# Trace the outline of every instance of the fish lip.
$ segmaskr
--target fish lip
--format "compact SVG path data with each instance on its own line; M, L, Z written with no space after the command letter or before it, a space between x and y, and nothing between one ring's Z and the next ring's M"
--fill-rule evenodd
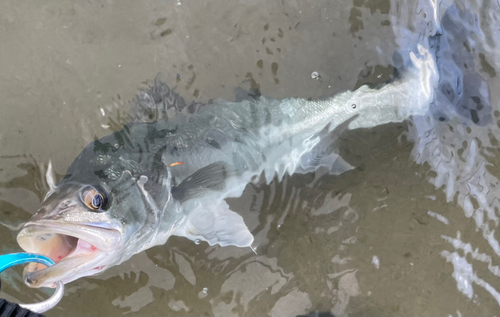
M25 269L25 283L31 287L53 287L55 282L60 281L64 283L68 283L79 277L89 275L93 275L103 270L106 266L107 262L102 262L112 254L122 247L122 237L121 232L117 227L112 224L105 227L101 227L97 224L89 224L61 223L56 221L46 220L39 220L26 223L17 236L18 243L25 251L37 253L39 250L35 249L32 243L38 237L48 233L53 234L70 236L78 239L76 249L80 244L80 240L88 245L92 246L92 253L82 256L81 253L75 255L73 250L66 256L55 264L47 268L41 269L26 273L27 266Z
M102 256L106 254L101 251L95 251L93 256L82 261L79 257L75 258L70 254L59 262L49 267L29 272L26 273L27 265L23 274L26 285L33 288L46 287L55 287L55 283L60 281L64 284L68 283L82 276L93 275L97 274L106 266L104 265L98 267L102 261ZM86 273L91 272L91 275Z
M61 234L75 237L76 238L81 239L93 245L103 252L110 252L119 248L122 244L122 236L120 230L116 228L105 228L89 224L83 224L61 223L56 221L38 220L39 221L26 223L18 234L17 239L18 244L24 249L22 240L26 238L36 238L38 235L46 233Z

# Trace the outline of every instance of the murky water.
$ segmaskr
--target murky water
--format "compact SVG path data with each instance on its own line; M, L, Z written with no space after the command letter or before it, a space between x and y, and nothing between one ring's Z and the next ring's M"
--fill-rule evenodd
M489 87L491 104L471 112L467 105L441 99L427 116L366 130L349 131L342 136L338 150L356 169L338 176L295 175L267 185L248 186L242 198L229 200L230 207L242 215L255 237L256 250L213 247L174 237L164 246L155 247L98 276L81 279L68 284L64 299L48 316L116 316L125 314L143 316L294 316L319 311L339 315L365 315L488 316L500 314L500 207L499 203L500 133L499 79L500 7L495 0L473 3L457 3L450 20L443 24L439 45L443 47L442 61L454 60L454 65L440 64L443 72L457 68L465 75L462 90ZM128 101L159 72L187 100L206 101L212 98L234 99L234 88L259 88L263 95L276 98L293 97L318 98L366 84L382 84L393 77L394 52L414 42L421 26L432 29L433 13L429 11L430 3L382 0L328 1L90 1L77 3L46 1L27 4L8 0L0 3L0 222L1 253L18 251L15 226L30 218L48 188L43 176L49 159L60 176L86 144L120 126L119 113L128 110ZM2 297L19 302L39 301L52 291L29 289L21 281L21 268L2 273ZM453 2L442 1L436 14L439 19ZM454 38L459 46L445 48Z

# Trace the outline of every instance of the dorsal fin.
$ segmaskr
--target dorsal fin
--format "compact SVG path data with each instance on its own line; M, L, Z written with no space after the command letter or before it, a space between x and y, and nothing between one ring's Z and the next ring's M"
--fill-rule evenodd
M202 105L202 103L194 102L187 104L183 98L164 82L162 74L158 74L154 80L152 85L148 89L137 94L130 104L130 112L133 120L141 122L151 122L161 120L167 120L173 117L179 112L190 114L197 112Z

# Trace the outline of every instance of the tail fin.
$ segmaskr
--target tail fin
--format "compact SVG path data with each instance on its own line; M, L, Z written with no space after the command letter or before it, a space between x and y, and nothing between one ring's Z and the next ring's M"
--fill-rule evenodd
M479 74L475 59L476 50L473 35L481 36L482 32L471 12L462 10L453 4L442 10L447 4L430 1L419 1L417 6L404 5L405 1L393 1L392 6L392 24L400 50L394 55L394 64L400 73L417 66L411 58L411 52L418 52L418 46L425 48L434 55L438 79L437 84L434 88L434 99L429 108L434 118L439 121L448 121L450 117L457 115L471 123L484 126L492 122L492 111L489 88L485 79Z
M471 13L460 10L455 6L451 6L444 14L441 19L441 25L442 33L434 37L436 48L436 56L438 69L440 76L439 84L436 93L436 100L432 109L438 120L443 121L447 120L445 113L451 111L467 119L476 125L484 126L492 122L492 108L490 102L490 94L487 82L478 72L474 59L475 50L471 35L475 32L473 26L462 23L473 19Z

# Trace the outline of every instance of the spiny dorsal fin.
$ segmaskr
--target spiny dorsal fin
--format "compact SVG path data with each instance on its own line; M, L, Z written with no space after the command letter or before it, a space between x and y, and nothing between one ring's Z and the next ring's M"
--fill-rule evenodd
M51 160L49 160L49 161L46 174L46 180L47 184L49 187L50 191L51 191L55 190L57 181L56 182L56 177L55 173L53 169Z
M145 91L138 93L131 103L130 110L132 119L141 122L151 122L163 119L166 120L173 117L179 112L190 114L197 112L203 104L201 103L193 102L189 104L186 104L185 100L163 81L161 74L158 74L154 80L152 85Z

